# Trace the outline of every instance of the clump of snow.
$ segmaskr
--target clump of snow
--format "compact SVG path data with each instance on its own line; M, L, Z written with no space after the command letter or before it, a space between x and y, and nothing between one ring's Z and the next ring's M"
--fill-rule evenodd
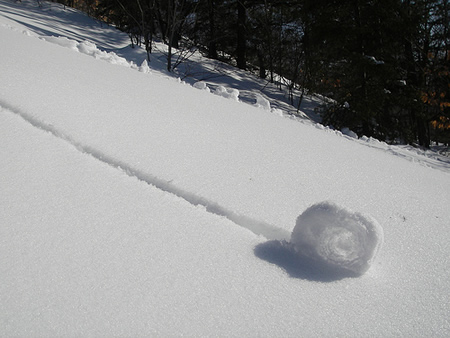
M239 90L231 88L228 88L228 89L221 85L219 85L215 91L214 94L224 97L228 99L233 99L231 100L239 101L239 94L240 94Z
M271 109L270 102L266 99L260 94L259 93L255 93L256 101L255 106L260 107L266 110L270 110Z
M97 48L96 44L89 41L84 41L78 44L78 49L80 53L92 56L97 59L106 61L112 64L122 65L123 66L130 67L133 65L125 59L117 55L116 53L103 51Z
M23 30L22 33L27 36L30 36L31 37L36 35L28 30Z
M358 135L347 127L345 127L341 129L342 134L343 134L352 138L358 139Z
M144 60L139 68L139 71L145 73L149 73L151 72L150 68L146 59L144 59Z
M58 45L64 47L71 49L75 51L79 51L78 47L79 43L77 41L64 37L47 36L45 37L41 37L42 40Z
M79 51L84 54L95 56L98 50L96 45L93 43L89 41L84 41L80 43L78 47Z
M365 57L374 63L374 64L379 65L384 65L384 61L378 60L373 56L366 55Z
M194 82L193 87L201 90L205 90L209 92L210 92L210 90L207 85L204 81L199 81L195 83Z
M272 114L273 112L276 116L277 115L281 117L284 117L284 114L282 110L277 108L275 108L272 110Z
M371 144L381 145L386 147L387 148L389 147L387 143L379 140L373 137L368 137L364 135L360 138L360 139L365 142Z
M348 210L330 202L321 202L310 207L298 217L291 236L291 242L298 253L312 260L325 269L348 271L357 275L363 275L371 265L383 242L383 230L376 220L370 217Z
M133 62L129 62L124 58L117 55L116 53L103 51L98 48L95 43L86 40L82 42L78 42L75 40L66 37L44 36L46 37L41 37L41 39L48 42L77 51L83 54L88 55L100 60L106 61L112 64L116 64L130 68L137 68Z

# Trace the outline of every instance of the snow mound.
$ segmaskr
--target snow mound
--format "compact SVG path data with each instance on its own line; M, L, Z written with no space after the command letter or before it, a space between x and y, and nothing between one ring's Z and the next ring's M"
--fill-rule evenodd
M78 48L79 44L77 41L64 37L47 36L45 37L41 37L42 40L58 45L64 47L71 49L78 52Z
M330 202L321 202L310 207L298 217L291 236L291 242L298 253L312 260L322 268L337 271L347 271L359 275L364 274L371 265L383 242L383 230L376 220L370 217L348 210Z
M45 36L40 38L41 39L48 42L77 51L81 53L95 58L101 60L106 61L112 64L116 64L130 68L137 68L136 65L131 62L129 62L124 58L117 55L116 53L103 51L98 48L95 43L86 40L81 42L65 37Z
M358 139L358 135L347 127L345 127L341 129L341 133L352 138Z
M266 110L270 110L271 109L270 102L266 99L260 94L259 93L255 93L256 101L255 106L260 107Z
M210 90L205 82L201 81L199 81L193 84L193 86L194 88L202 90L206 90L206 91L210 92Z
M151 71L151 70L146 59L144 59L140 67L139 66L139 71L145 73L150 73Z
M224 97L228 99L233 99L231 100L239 101L239 94L240 94L239 90L231 88L228 89L221 85L220 84L214 92L214 94Z

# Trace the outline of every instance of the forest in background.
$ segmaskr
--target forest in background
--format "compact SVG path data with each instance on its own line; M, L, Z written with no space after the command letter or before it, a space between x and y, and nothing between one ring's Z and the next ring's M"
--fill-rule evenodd
M151 63L152 41L162 41L168 45L167 70L172 71L182 59L173 57L175 52L188 55L193 49L200 50L205 56L232 64L239 68L255 72L261 77L288 87L292 102L300 105L303 95L314 93L329 97L331 103L321 109L322 123L338 129L348 127L359 135L371 136L390 143L408 143L428 147L434 142L450 144L450 83L449 0L223 0L61 0L56 2L83 10L90 15L114 25L128 34L132 45L144 45Z

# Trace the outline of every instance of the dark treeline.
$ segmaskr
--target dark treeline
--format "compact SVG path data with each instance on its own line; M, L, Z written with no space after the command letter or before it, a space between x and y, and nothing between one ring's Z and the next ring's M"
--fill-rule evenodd
M151 60L152 42L157 39L168 44L167 70L171 71L177 65L172 59L172 48L188 49L194 46L203 52L206 56L233 64L237 67L258 73L262 78L285 85L289 88L292 102L299 105L305 92L321 94L332 99L330 104L322 109L323 123L338 129L346 126L361 135L371 136L390 142L400 141L429 147L431 141L450 142L450 87L449 0L207 0L74 0L60 2L83 9L90 14L115 25L129 34L132 44L144 45Z

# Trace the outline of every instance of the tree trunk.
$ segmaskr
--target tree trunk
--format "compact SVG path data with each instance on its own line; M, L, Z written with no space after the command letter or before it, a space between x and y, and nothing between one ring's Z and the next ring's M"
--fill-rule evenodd
M216 36L215 15L215 10L214 12L215 4L215 0L208 0L209 22L209 31L210 37L209 35L208 50L208 57L213 59L217 59L218 58L216 41L217 37Z
M244 0L237 0L238 19L237 26L237 67L241 69L246 69L246 36L245 32L246 16L246 9L244 5Z
M264 59L264 55L263 54L259 47L258 48L257 55L258 59L259 71L259 77L263 79L267 78L266 77L266 71Z

